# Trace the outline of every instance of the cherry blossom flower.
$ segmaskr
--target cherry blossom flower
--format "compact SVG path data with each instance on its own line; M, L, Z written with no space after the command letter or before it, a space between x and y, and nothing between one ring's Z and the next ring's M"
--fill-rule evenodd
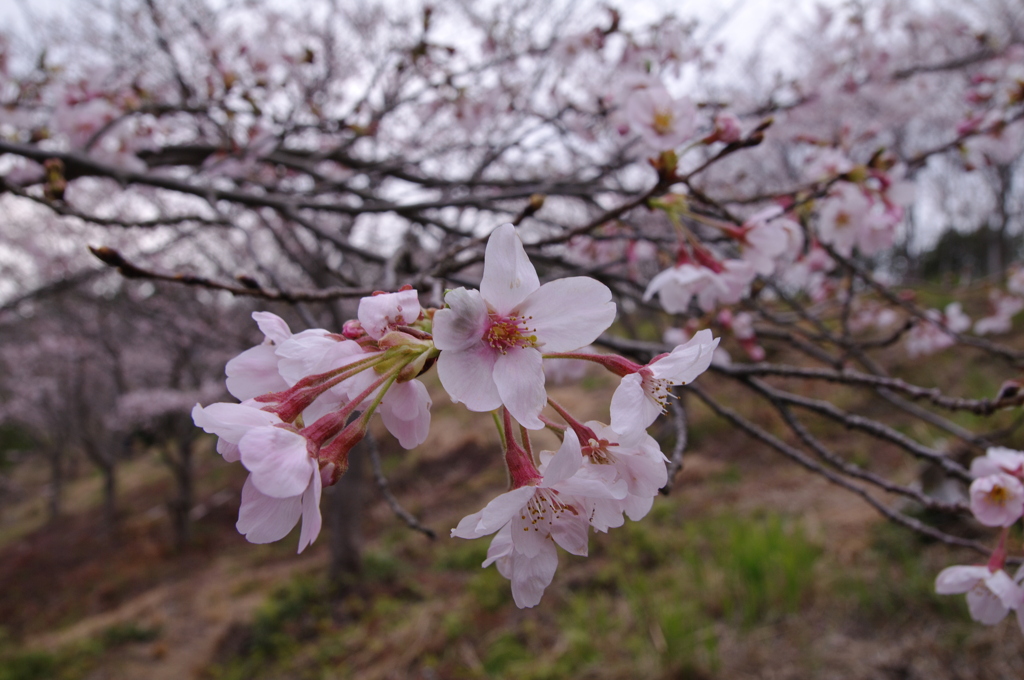
M648 364L631 373L624 375L611 400L611 427L615 432L622 433L646 429L666 408L670 386L686 384L694 380L709 367L720 339L712 337L710 329L699 330L688 342L674 348L671 353L657 357Z
M375 342L364 348L358 343L317 329L296 334L281 344L277 351L280 371L290 385L317 374L324 374L363 362L371 362L376 358L384 358L385 350L378 350ZM405 449L414 448L424 442L429 431L431 399L425 386L417 379L395 381L385 393L378 408L385 426ZM374 340L382 340L392 327L416 322L421 312L416 290L408 290L362 298L359 309L361 317L358 327ZM356 398L382 376L368 367L334 386L307 408L304 414L308 420L316 420ZM379 392L373 391L363 398L358 407L365 408L377 398Z
M496 229L489 238L485 252L484 271L479 291L457 288L444 297L448 307L435 313L433 321L434 346L441 351L436 365L440 381L453 400L474 411L490 411L504 404L519 423L534 430L544 426L538 417L546 402L541 352L565 352L590 344L610 325L615 315L615 305L606 286L588 277L563 278L541 285L513 225L505 224Z
M588 440L582 447L584 458L583 471L595 477L600 475L605 484L626 483L626 494L624 498L602 498L588 497L583 499L591 524L595 530L604 532L624 524L623 513L634 521L638 521L648 514L659 491L668 482L666 465L668 461L657 442L642 429L635 429L623 434L597 421L589 421L583 425L589 432Z
M1017 268L1008 275L1006 286L1008 291L1013 294L1019 296L1024 296L1024 268Z
M709 144L719 140L727 144L738 142L743 136L741 124L739 118L733 113L724 111L717 114L714 119L714 128L711 134L703 140Z
M994 625L1002 620L1012 608L1019 610L1024 592L1002 569L992 571L988 566L960 565L946 568L936 577L936 593L941 594L957 594L966 593L971 618L985 625Z
M206 407L196 404L192 411L193 423L208 433L218 436L217 450L227 462L237 462L241 459L238 444L244 434L254 427L268 426L283 422L278 415L261 409L259 404L250 399L240 404L226 403L213 403Z
M288 384L279 372L277 348L293 336L285 320L269 312L254 312L252 316L265 336L264 342L243 352L229 361L225 367L227 390L241 402L266 393L280 391L287 388Z
M321 517L319 509L322 481L317 462L310 453L308 440L295 429L286 429L277 414L255 408L255 402L248 404L216 403L204 408L197 404L193 410L193 421L207 432L219 435L218 449L229 462L240 460L250 473L243 488L239 517L236 527L251 543L266 543L280 540L302 519L298 552L302 552L318 535L321 527Z
M644 300L648 300L657 294L663 308L670 313L683 313L688 310L691 300L696 297L699 307L705 311L711 311L719 304L733 304L740 300L747 287L756 276L756 271L751 263L743 260L730 259L719 264L720 272L702 265L686 262L661 272L652 279L644 294Z
M626 491L625 484L609 485L604 480L577 474L583 464L582 450L576 434L567 429L561 446L543 467L543 474L536 469L528 455L511 441L506 453L515 488L493 499L480 511L464 517L451 532L452 537L471 539L497 533L484 566L498 561L499 571L511 580L513 596L519 607L532 607L538 603L557 566L556 544L573 554L584 556L588 553L587 537L589 522L583 498L624 498Z
M806 174L809 179L814 180L829 179L849 172L856 166L845 153L833 147L824 147L812 156L806 167Z
M925 312L928 321L920 321L906 334L906 348L908 355L912 357L931 354L951 346L957 341L951 333L960 333L970 328L971 320L962 310L960 302L952 302L941 312L933 308Z
M1002 472L975 479L969 489L971 510L977 520L987 526L1010 526L1024 514L1024 485L1017 478Z
M825 275L835 267L835 262L824 248L819 243L813 243L806 254L800 257L791 265L779 272L785 286L806 291L814 301L819 301L824 298L828 291L829 278Z
M839 255L850 256L866 221L871 204L868 198L860 188L850 183L842 183L833 188L821 209L819 217L818 234L821 242L832 246Z
M418 319L422 311L420 305L417 291L410 288L393 293L379 293L360 299L357 316L362 326L371 338L378 340L390 329L398 326L412 324Z
M1024 300L1015 296L1005 295L994 290L990 296L990 302L995 311L992 315L979 319L974 326L974 333L979 335L1007 333L1012 329L1012 318L1024 308Z
M1003 473L1015 476L1019 478L1024 476L1024 452L1014 450L1004 447L991 447L986 450L986 455L978 457L971 461L970 473L972 477L977 478Z
M799 224L790 219L781 216L783 212L782 207L772 206L753 215L745 221L741 231L742 253L743 258L751 263L758 274L767 276L775 271L777 261L784 258L795 259L802 249L804 241L803 232Z
M322 526L322 519L319 508L322 486L321 476L318 472L312 475L311 483L302 494L290 497L278 498L264 494L256 487L252 474L248 477L243 487L239 512L236 528L249 542L260 544L278 541L286 536L301 519L302 523L298 548L299 554L317 538Z
M693 103L687 98L674 99L661 85L635 90L629 97L626 103L626 116L631 128L638 132L645 143L654 151L665 151L675 149L695 135L697 124L697 110Z

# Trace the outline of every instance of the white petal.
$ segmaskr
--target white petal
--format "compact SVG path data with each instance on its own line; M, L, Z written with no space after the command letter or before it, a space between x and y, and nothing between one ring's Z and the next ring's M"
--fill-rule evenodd
M298 552L299 554L318 537L322 524L322 519L320 511L320 503L322 487L321 475L317 472L313 474L313 482L301 496L302 514L302 526L299 539Z
M433 340L436 348L443 351L457 351L466 350L483 341L483 337L488 321L487 305L479 291L459 288L446 293L445 301L449 308L438 310L434 315L432 325Z
M302 513L300 496L281 499L269 497L262 493L256 488L251 474L243 486L240 509L236 529L252 543L270 543L284 538L294 527Z
M986 566L960 565L945 568L938 575L936 579L936 594L958 594L965 593L972 589L975 585L989 577L990 573Z
M498 355L493 349L485 345L479 345L473 349L465 351L446 350L441 352L437 361L438 376L442 385L454 402L465 404L468 409L479 412L491 411L501 406L502 400L493 376L495 362Z
M523 301L518 310L528 328L535 330L540 348L546 352L569 352L591 343L614 322L616 310L610 291L605 285L589 277L570 277L556 280L545 284Z
M217 453L221 455L226 462L240 462L240 451L237 444L228 442L223 439L218 439L216 447Z
M571 477L579 470L583 462L580 442L574 430L567 428L562 443L558 451L545 468L542 485L546 487L550 487Z
M611 422L611 428L616 432L622 434L637 431L643 431L653 423L662 412L661 406L648 396L642 385L642 377L637 373L624 376L613 394L610 406Z
M521 553L527 557L532 558L539 554L551 541L551 515L552 511L549 506L546 510L546 515L542 520L531 515L526 508L522 513L515 514L511 519L511 530L516 552Z
M333 348L343 344L327 336L327 332L321 329L303 331L291 337L275 348L275 353L278 359L278 369L289 385L293 385L305 377L322 371L316 370L324 354ZM352 342L357 352L361 351L358 345Z
M572 554L583 556L588 555L588 536L589 522L582 514L572 519L567 518L554 522L551 529L551 535L555 542L564 549Z
M474 539L488 534L486 532L478 530L480 523L482 512L478 512L466 516L461 520L456 527L451 530L450 536L467 539Z
M653 506L654 499L654 495L629 495L624 500L624 511L631 520L638 521L644 518Z
M967 601L971 617L975 620L985 625L993 625L1000 622L1006 615L1009 610L997 595L983 585L979 585L967 592Z
M529 259L514 226L509 222L498 227L491 233L485 249L484 270L480 286L480 292L485 300L501 315L507 315L529 295L539 288L539 281L535 269Z
M673 385L687 384L691 382L710 366L715 348L718 346L720 339L712 339L710 330L705 329L700 331L688 342L675 348L670 354L650 364L650 369L655 378L669 380Z
M490 501L484 509L479 512L465 517L450 534L454 537L470 539L488 535L497 531L509 522L513 516L520 512L534 492L533 487L522 487L502 494Z
M1017 608L1021 603L1022 597L1024 597L1024 590L1010 578L1008 574L1000 569L990 575L986 582L986 586L991 592L997 596L1005 607L1013 609Z
M511 490L500 495L491 501L481 512L481 517L478 528L483 531L483 535L495 532L519 514L536 491L531 485Z
M406 382L394 384L385 395L380 405L380 413L385 426L391 434L395 436L403 448L412 449L424 442L429 432L431 399L425 386L419 380L411 380Z
M261 427L249 431L239 442L242 463L252 474L253 482L262 493L277 498L284 498L301 495L309 485L316 465L308 453L306 439L295 432L276 427Z
M267 339L276 344L280 344L289 338L292 334L289 327L285 321L276 315L269 312L253 312L252 317Z
M245 351L228 361L225 367L227 389L234 397L242 401L262 395L287 389L288 384L279 372L277 356L272 345L258 345Z
M517 552L513 552L511 556L511 584L514 601L519 608L533 607L539 603L547 586L551 583L556 570L558 561L556 548L552 542L545 540L546 546L531 559Z
M420 313L420 307L417 290L406 290L392 293L361 298L358 308L357 317L369 336L374 339L380 339L387 331L390 326L411 324L416 321Z
M538 417L546 404L545 380L542 355L538 350L531 348L514 348L503 354L498 354L494 363L493 380L502 402L517 421L525 427L531 429L541 429L545 426Z
M218 402L204 408L197 404L193 409L192 414L194 423L208 433L215 434L223 440L230 443L237 444L245 433L256 427L267 426L282 422L276 414L245 404L237 404Z
M506 573L503 567L507 564L507 560L501 558L506 558L513 552L513 543L511 537L511 530L510 525L507 525L495 534L489 547L486 558L481 567L486 568L495 562L499 562L499 570L505 578L510 578L510 573Z

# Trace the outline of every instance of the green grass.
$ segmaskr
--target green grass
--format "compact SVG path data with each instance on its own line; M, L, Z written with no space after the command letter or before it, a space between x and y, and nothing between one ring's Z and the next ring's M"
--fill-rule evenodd
M107 628L94 637L75 643L54 651L26 651L22 649L0 631L0 680L76 680L87 677L100 663L105 655L133 643L151 642L159 637L160 629L139 626L133 623L122 623Z
M349 621L333 619L325 588L311 577L298 578L272 596L254 620L249 640L239 656L208 675L227 680L267 677L319 677L323 668L334 668L332 677L349 677L348 660L379 644L401 651L401 643L424 617L431 622L419 663L429 665L438 677L532 680L552 680L569 677L703 677L717 672L721 625L740 631L781 620L807 605L815 588L815 567L821 552L806 536L798 522L772 513L747 517L725 514L682 521L672 500L659 500L644 523L629 522L610 536L594 536L590 559L562 554L560 569L539 608L519 611L512 601L509 583L493 568L481 569L488 541L448 541L437 545L427 581L411 567L396 568L384 555L373 555L374 573L385 572L388 578L376 578L362 608L345 607L359 614ZM446 596L433 592L431 582L453 582L461 584ZM467 665L467 657L476 654L477 665Z
M890 523L881 523L873 527L870 548L860 561L862 569L850 570L835 583L836 592L853 603L859 618L870 624L883 624L898 625L920 616L938 616L953 620L967 617L965 598L937 595L934 590L935 578L942 567L952 564L929 559L926 539L903 527Z

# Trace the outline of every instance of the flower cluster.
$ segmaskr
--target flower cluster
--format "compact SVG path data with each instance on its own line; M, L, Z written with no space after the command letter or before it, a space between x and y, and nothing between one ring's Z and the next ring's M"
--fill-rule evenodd
M253 543L281 540L301 521L299 552L316 539L321 527L319 504L322 487L336 483L347 469L349 452L365 435L375 412L405 449L423 444L429 431L431 398L418 377L436 364L440 383L453 401L477 412L495 411L512 488L460 522L451 535L469 539L495 534L484 567L492 563L512 582L513 597L520 608L537 605L557 566L556 544L575 554L586 555L589 527L602 532L645 516L667 479L666 458L646 429L666 409L672 386L690 383L709 367L718 342L707 329L698 331L686 342L642 365L620 356L582 351L612 324L616 312L610 289L594 279L578 276L541 284L513 224L497 227L487 242L480 288L449 290L442 309L423 309L413 288L362 298L356 319L346 322L340 334L317 328L293 334L284 320L264 311L253 315L266 340L227 362L227 390L241 402L195 406L192 416L196 425L219 437L217 451L229 462L239 461L250 473L244 486L237 528ZM544 361L591 361L622 377L610 403L610 423L581 422L546 396ZM556 430L563 440L557 452L532 453L529 431L546 427ZM566 422L562 426L543 414L548 406Z
M970 473L974 479L969 489L971 511L977 521L984 525L1001 528L999 543L986 565L962 565L947 567L936 578L936 592L940 594L957 594L966 593L969 610L973 619L986 625L993 625L1001 621L1011 610L1015 611L1020 628L1024 631L1024 570L1019 571L1013 579L1004 571L1009 530L1024 514L1024 453L1002 447L992 447L983 455L972 462Z

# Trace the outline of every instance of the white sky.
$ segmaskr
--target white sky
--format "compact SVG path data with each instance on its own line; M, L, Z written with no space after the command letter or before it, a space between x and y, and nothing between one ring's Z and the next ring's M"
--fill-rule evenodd
M604 4L615 6L622 12L625 28L635 28L653 22L670 11L681 17L695 17L705 26L717 27L715 38L723 39L730 48L743 51L760 42L785 33L784 28L792 28L810 15L816 0L718 0L711 2L704 0L612 0L606 3L593 0L583 0L582 5L593 4L595 9ZM87 0L0 0L0 26L12 29L11 32L33 42L38 21L52 17L69 8L82 5ZM120 0L91 0L106 5L117 4ZM826 4L836 4L838 0L826 0ZM340 0L345 3L364 0Z

